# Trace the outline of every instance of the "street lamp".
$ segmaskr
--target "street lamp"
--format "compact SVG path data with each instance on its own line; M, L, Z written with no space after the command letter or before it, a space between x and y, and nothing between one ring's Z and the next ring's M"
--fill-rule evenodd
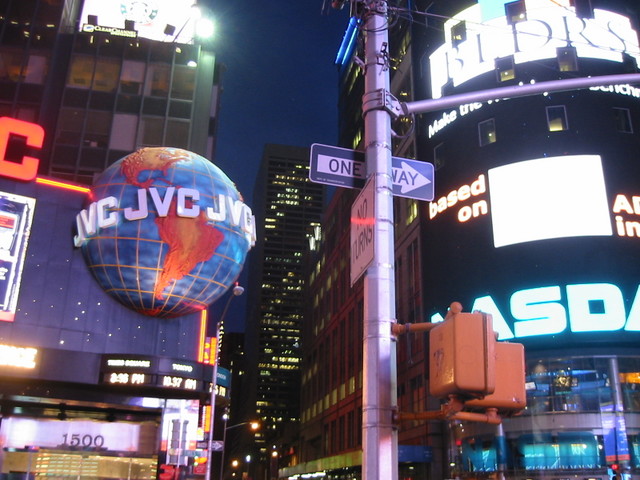
M224 470L224 460L226 444L226 439L227 431L234 428L246 425L250 426L251 430L255 431L259 429L260 425L257 421L249 421L236 424L231 426L227 426L228 416L226 413L223 417L225 424L223 435L222 455L221 456L220 471L219 480L223 480Z
M211 480L212 460L212 451L214 430L215 412L215 400L217 388L217 375L219 359L220 334L222 325L232 299L244 293L244 288L240 286L236 283L233 289L233 295L229 297L222 313L219 319L216 323L215 339L216 338L214 353L212 351L213 368L210 401L210 424L208 442L208 466L205 473L205 480Z

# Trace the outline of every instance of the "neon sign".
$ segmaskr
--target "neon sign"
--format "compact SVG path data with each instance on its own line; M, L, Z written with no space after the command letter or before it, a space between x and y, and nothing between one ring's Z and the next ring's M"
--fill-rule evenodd
M474 299L470 312L478 310L492 315L494 328L500 340L558 334L569 331L575 333L624 331L640 332L640 285L638 286L628 311L625 307L625 296L619 287L610 283L586 283L584 284L570 284L563 287L554 285L518 290L511 295L508 303L513 327L508 322L492 296L488 295ZM443 322L443 316L439 312L431 317L432 322Z
M0 175L23 181L32 181L36 177L39 164L39 160L33 157L28 156L24 156L20 163L8 160L6 156L8 146L11 135L16 135L25 137L27 146L35 148L42 148L44 139L44 129L40 126L36 124L8 117L0 117Z
M515 64L553 58L557 56L557 48L575 47L577 56L619 62L623 62L623 54L627 54L640 62L640 49L638 45L638 36L628 17L600 9L594 9L594 18L579 18L575 16L573 7L565 7L546 0L527 0L527 19L510 25L505 16L484 19L481 5L477 4L459 13L445 23L445 43L430 56L432 98L441 98L445 86L450 82L456 87L471 79L495 69L495 59L513 57ZM463 21L467 38L460 42L453 32Z
M15 346L11 345L0 344L0 366L12 367L30 369L34 369L36 366L38 351L36 348Z
M157 217L167 217L174 197L177 205L177 216L185 218L198 218L202 208L196 203L200 198L200 191L189 188L176 188L171 186L162 194L155 186L148 189L137 189L138 208L126 207L122 210L122 214L127 221L141 220L150 216L148 196L157 211ZM88 237L96 234L99 230L117 225L119 218L119 200L115 197L109 196L92 203L78 214L76 218L78 234L74 238L75 247L81 247ZM208 207L204 209L209 220L219 222L228 219L232 225L240 227L252 245L255 241L255 228L251 208L239 200L235 200L228 196L220 194L216 196L218 208Z
M617 236L628 237L640 237L640 222L635 220L626 220L622 214L640 216L640 196L633 196L629 197L622 194L618 194L615 199L612 211L616 214L615 219L615 225Z

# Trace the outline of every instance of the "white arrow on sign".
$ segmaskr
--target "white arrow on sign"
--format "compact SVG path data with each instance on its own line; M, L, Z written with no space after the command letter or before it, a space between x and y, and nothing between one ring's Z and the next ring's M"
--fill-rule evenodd
M401 193L405 194L414 190L422 187L432 182L429 179L406 162L401 160L401 168L392 168L392 176L393 184L401 186Z
M342 177L366 179L366 171L365 162L361 161L335 157L318 153L316 170L320 173L328 174ZM396 164L399 160L401 167L392 167L392 181L394 186L399 186L401 194L406 194L431 183L432 181L405 161L394 158Z
M224 448L224 443L223 441L219 441L213 440L211 443L211 450L214 451L222 451Z

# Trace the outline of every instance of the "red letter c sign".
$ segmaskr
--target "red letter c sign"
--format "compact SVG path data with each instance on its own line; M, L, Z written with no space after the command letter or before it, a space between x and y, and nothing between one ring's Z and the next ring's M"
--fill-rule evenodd
M44 129L39 125L8 117L0 117L0 175L5 176L24 181L32 181L36 176L39 163L39 159L28 156L23 156L21 163L5 160L6 153L9 141L10 135L14 134L26 137L26 143L28 147L42 148L44 137Z

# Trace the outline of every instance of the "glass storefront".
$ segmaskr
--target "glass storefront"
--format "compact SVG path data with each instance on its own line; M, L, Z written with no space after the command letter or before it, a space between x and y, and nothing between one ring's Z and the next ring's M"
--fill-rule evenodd
M156 478L158 467L158 431L160 419L159 412L127 412L83 406L71 406L64 403L43 405L31 403L20 403L6 402L3 406L3 415L0 425L0 480L65 480L69 479L84 480L150 480Z
M510 478L529 478L533 473L538 478L561 478L563 474L575 474L598 478L608 478L611 465L617 465L628 474L633 474L640 466L640 357L614 357L599 356L534 359L527 362L526 386L527 390L527 408L520 416L503 420L503 425L498 427L466 423L453 425L451 432L453 438L451 455L454 463L454 473L467 478L487 478L498 471L511 472Z
M157 464L157 456L141 457L132 453L128 454L119 453L70 451L53 449L29 450L4 449L1 476L2 480L32 480L36 479L49 480L102 480L111 479L134 480L150 480L156 478Z

